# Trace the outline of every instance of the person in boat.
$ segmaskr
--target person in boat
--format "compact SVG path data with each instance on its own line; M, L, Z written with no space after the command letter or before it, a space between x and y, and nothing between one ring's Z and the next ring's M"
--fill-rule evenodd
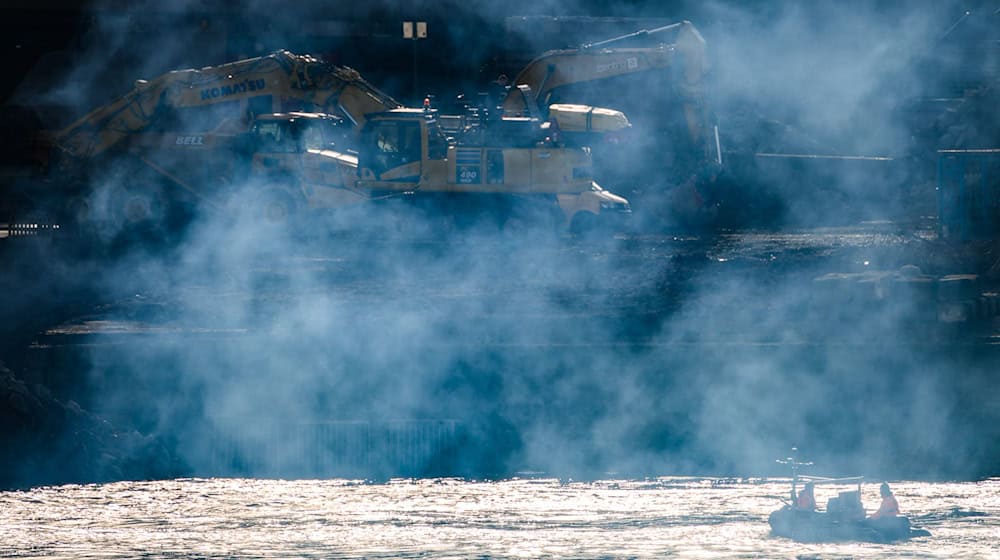
M795 509L803 511L816 511L816 503L814 493L814 482L807 482L802 490L796 498L795 505Z
M882 498L879 509L870 516L870 519L876 519L894 517L899 515L899 505L888 484L883 482L880 487L880 494Z

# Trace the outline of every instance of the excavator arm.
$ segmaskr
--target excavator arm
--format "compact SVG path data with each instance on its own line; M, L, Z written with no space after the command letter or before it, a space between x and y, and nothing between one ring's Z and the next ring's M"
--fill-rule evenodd
M690 22L685 21L651 30L646 30L615 38L585 45L575 49L548 51L532 61L516 75L514 85L528 85L541 104L545 106L552 91L561 86L631 74L660 70L673 72L679 94L685 97L696 98L703 96L703 77L706 71L705 41ZM662 42L652 47L620 47L615 45L633 38L653 36L662 34L672 34L672 42ZM505 112L517 113L525 110L523 101L515 95L504 103Z
M650 30L646 30L582 46L576 49L548 51L532 61L518 73L513 83L518 87L527 86L533 93L542 111L546 111L554 90L564 86L647 72L671 72L674 94L679 97L683 105L689 134L692 140L700 145L705 144L708 132L704 114L704 77L706 70L705 41L695 27L688 20L678 23ZM524 95L509 95L504 99L503 114L513 116L526 114L527 108ZM618 47L626 41L664 35L668 39L651 47ZM609 91L609 105L613 99Z
M161 118L182 108L218 106L226 113L223 126L232 126L234 131L244 130L251 115L246 102L254 97L269 96L273 104L263 112L278 112L284 110L280 103L293 100L316 111L336 114L347 118L359 129L364 123L366 114L398 108L402 105L363 79L357 71L348 67L336 66L307 55L296 55L287 51L279 51L269 55L206 68L172 71L148 81L138 80L134 89L108 104L94 110L54 135L55 145L71 156L87 158L96 156L119 145L133 135L148 129Z

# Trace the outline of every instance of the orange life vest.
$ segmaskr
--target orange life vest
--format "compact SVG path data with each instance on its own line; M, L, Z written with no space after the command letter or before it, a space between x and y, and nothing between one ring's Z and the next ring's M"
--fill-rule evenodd
M883 497L879 509L872 516L872 518L889 517L893 517L899 515L899 506L895 496L891 494Z
M798 495L796 502L796 508L803 510L816 510L816 504L815 499L812 493L807 491L804 491Z

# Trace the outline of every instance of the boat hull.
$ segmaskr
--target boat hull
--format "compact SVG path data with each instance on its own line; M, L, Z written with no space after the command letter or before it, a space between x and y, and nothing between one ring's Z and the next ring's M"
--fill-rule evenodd
M846 519L823 512L796 510L788 506L770 513L769 520L772 534L802 542L858 541L882 543L893 542L920 536L930 536L926 530L912 528L908 518L904 516L887 517L876 519Z

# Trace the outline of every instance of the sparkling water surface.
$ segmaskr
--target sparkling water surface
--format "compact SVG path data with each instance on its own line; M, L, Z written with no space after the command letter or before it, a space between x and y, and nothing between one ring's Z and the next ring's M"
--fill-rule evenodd
M0 493L0 557L37 558L588 558L1000 558L1000 479L955 483L896 482L892 485L904 514L933 535L890 545L860 543L804 544L770 536L767 518L788 492L788 481L669 478L577 482L547 478L523 478L497 481L443 479L393 480L383 483L343 480L190 479L49 487ZM861 497L869 512L879 503L877 483L864 486ZM852 487L817 487L817 500L821 505L838 492Z

